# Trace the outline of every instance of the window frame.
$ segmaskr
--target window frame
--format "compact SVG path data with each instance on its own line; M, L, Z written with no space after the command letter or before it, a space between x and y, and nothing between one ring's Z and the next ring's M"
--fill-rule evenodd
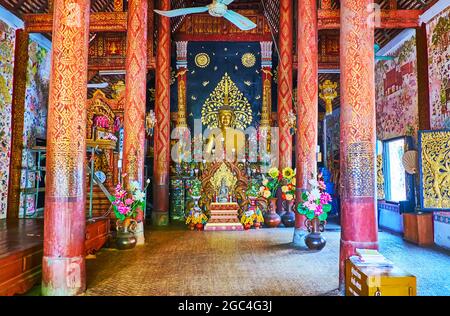
M409 183L408 179L408 175L405 170L404 176L405 182L405 195L406 199L402 201L396 201L392 200L391 191L391 185L390 172L391 168L389 161L389 144L396 141L401 140L404 142L403 147L405 152L409 150L411 141L409 136L400 136L381 141L383 142L383 154L382 152L383 160L383 165L384 187L384 195L386 203L399 204L405 201L409 201L408 187Z

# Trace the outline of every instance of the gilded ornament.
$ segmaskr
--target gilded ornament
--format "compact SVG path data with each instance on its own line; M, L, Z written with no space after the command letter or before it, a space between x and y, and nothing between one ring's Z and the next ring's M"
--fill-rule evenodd
M348 171L346 175L346 192L352 197L373 197L375 193L375 182L374 165L375 159L372 144L366 141L352 143L348 146L347 161L347 165Z
M381 200L385 199L385 184L383 168L383 155L378 155L377 158L377 197L380 201Z
M206 68L210 63L210 58L208 54L204 53L200 53L196 55L195 60L196 66L200 68Z
M248 100L244 97L242 93L226 72L225 75L214 90L207 99L202 109L202 121L208 128L213 129L219 127L218 118L219 111L225 103L227 97L229 105L233 110L235 117L233 129L234 128L246 129L252 122L252 109Z
M254 54L252 53L245 53L242 57L242 63L245 67L250 68L252 68L256 63L256 58Z
M422 207L425 209L439 210L450 209L450 131L437 131L433 132L422 132L420 135L420 157L419 161L421 165L421 183Z
M337 89L337 82L333 82L329 80L325 80L324 84L319 85L320 92L319 96L326 104L326 115L331 115L333 110L332 105L333 100L338 96L336 89Z

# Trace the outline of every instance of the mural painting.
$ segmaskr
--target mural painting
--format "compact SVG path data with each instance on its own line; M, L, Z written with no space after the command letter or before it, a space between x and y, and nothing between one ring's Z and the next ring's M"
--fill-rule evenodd
M430 99L431 129L446 129L450 128L450 8L449 8L437 16L427 25L428 40L429 58Z
M1 112L0 119L0 219L5 218L6 216L9 173L9 161L11 146L11 106L12 98L13 76L14 49L15 37L15 30L2 21L0 19L0 114Z
M46 139L46 129L47 111L49 84L50 68L50 59L51 55L47 49L42 47L37 43L31 40L29 46L29 57L27 75L27 83L24 122L24 132L23 136L24 148L30 148L35 146L37 138ZM26 183L26 174L23 170L21 180L21 187L34 187L36 179L36 173L28 173L28 183ZM31 169L36 166L35 155L23 151L22 166L28 165ZM34 196L28 194L26 203L27 215L33 214L35 210L34 200ZM20 215L24 217L23 209L25 200L25 196L21 195Z
M414 136L417 140L418 122L418 95L417 72L417 64L416 41L415 36L411 36L402 43L400 47L389 55L395 56L395 60L379 61L376 65L376 98L377 120L377 139L384 140L404 135Z

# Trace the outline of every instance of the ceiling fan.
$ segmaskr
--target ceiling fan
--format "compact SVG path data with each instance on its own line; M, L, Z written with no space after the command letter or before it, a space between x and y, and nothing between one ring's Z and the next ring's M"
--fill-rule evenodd
M376 61L383 60L394 60L395 58L396 57L390 56L383 56L377 55L381 48L379 44L375 43L374 45L375 55L375 59Z
M155 10L155 12L161 15L168 17L175 17L183 15L206 12L208 11L211 16L218 17L224 17L239 28L244 31L250 30L256 27L257 25L249 19L234 11L228 10L227 6L235 0L213 0L213 2L207 6L199 7L185 8L167 11Z

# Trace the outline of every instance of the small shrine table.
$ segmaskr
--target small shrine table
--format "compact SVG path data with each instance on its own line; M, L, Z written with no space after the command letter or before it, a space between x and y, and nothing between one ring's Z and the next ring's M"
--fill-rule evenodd
M240 223L238 215L239 211L239 204L232 202L234 203L211 203L210 208L210 212L211 216L208 222L205 227L205 231L242 231L244 226Z

